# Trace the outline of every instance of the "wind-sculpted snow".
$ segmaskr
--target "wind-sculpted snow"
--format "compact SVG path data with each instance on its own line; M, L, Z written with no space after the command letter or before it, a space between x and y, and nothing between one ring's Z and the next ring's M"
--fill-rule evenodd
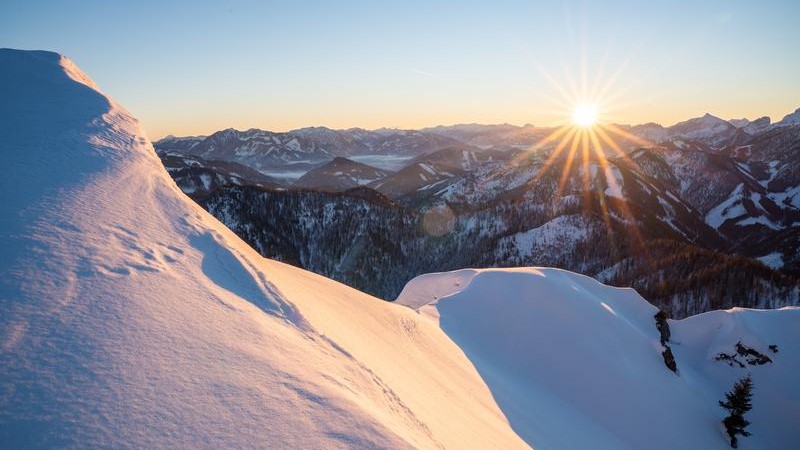
M525 448L525 443L514 433L472 364L444 333L409 309L379 300L313 274L263 258L179 191L164 169L136 121L65 58L53 53L0 50L0 125L4 136L0 236L0 448L357 448Z
M800 389L794 379L800 366L800 354L795 346L800 338L800 309L792 308L770 311L739 309L716 311L669 323L672 330L671 346L677 362L678 374L666 368L654 316L657 310L632 290L608 287L590 278L558 269L525 268L517 269L472 269L420 276L409 283L396 301L413 308L439 326L461 347L480 372L517 433L536 449L729 449L720 425L724 415L717 402L737 379L751 373L755 384L752 436L742 441L741 448L758 449L798 448L800 440L796 419L800 406ZM714 358L721 352L735 352L737 341L772 356L772 364L733 367ZM773 344L779 353L773 353L769 346Z

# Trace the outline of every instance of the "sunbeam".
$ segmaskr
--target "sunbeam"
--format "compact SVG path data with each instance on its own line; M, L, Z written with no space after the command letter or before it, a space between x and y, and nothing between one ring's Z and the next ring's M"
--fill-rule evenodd
M622 127L613 123L608 113L621 105L614 101L620 92L613 86L623 71L623 67L619 67L606 79L602 79L603 71L595 73L594 79L587 79L588 70L582 66L577 79L567 70L558 78L540 70L557 95L552 102L555 107L562 111L565 124L554 129L522 154L542 154L544 159L530 183L540 182L546 174L557 167L560 173L553 197L554 202L569 192L570 180L574 177L580 187L583 211L597 213L606 225L609 240L615 241L612 223L622 221L633 239L634 244L642 246L642 239L639 227L624 193L624 184L617 169L619 161L624 161L626 167L637 168L637 164L624 149L632 144L636 146L650 146L652 143L633 134Z

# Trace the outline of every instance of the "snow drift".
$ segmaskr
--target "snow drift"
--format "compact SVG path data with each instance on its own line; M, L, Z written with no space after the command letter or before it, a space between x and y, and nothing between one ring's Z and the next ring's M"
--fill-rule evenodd
M756 384L751 437L742 440L741 448L796 448L800 443L797 423L800 393L792 378L799 371L800 311L720 311L674 322L671 344L680 368L677 375L665 368L653 318L654 309L633 291L606 287L586 277L551 269L470 270L419 277L408 285L397 304L386 303L325 278L263 258L181 193L166 173L136 120L64 57L53 53L0 50L0 128L4 161L0 183L0 446L11 448L63 447L202 448L525 448L551 449L642 448L726 449L717 400L743 373L752 372ZM738 341L759 350L778 345L770 365L733 367L713 358L720 352L731 352Z
M755 384L753 410L750 414L752 436L740 440L740 449L788 449L800 446L800 429L796 423L800 408L800 390L795 379L800 367L800 308L767 311L738 309L706 313L679 321L668 321L673 334L668 344L677 359L678 375L667 368L661 354L663 350L654 316L659 311L632 290L604 286L592 278L557 269L524 268L469 270L419 276L408 283L396 302L414 308L437 324L462 348L486 381L514 429L535 449L729 449L720 424L725 415L717 403L737 380L750 372ZM773 362L754 366L741 359L743 367L716 360L718 353L735 354L737 341L767 355ZM775 344L778 354L768 348Z

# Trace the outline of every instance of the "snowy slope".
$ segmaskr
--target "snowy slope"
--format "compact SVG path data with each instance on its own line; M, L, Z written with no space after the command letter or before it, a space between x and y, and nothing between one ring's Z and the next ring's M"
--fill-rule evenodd
M753 436L741 440L740 449L784 449L800 447L800 432L796 422L800 408L800 388L795 381L800 362L795 342L800 342L800 308L769 311L735 309L704 314L680 321L670 321L673 334L670 344L677 359L678 375L666 368L653 315L658 311L632 290L607 287L590 278L557 269L523 268L467 270L421 276L409 282L397 300L435 322L464 350L489 385L497 401L520 436L537 449L729 449L720 422L725 414L716 404L737 379L752 371L755 385L754 408L750 416ZM713 358L720 352L732 353L738 341L771 355L773 363L761 366L733 367ZM772 355L767 346L776 344L780 352Z
M295 187L317 189L331 191L342 191L356 187L365 185L385 177L391 173L391 172L341 157L336 157L331 161L322 166L313 169L305 174L292 184Z
M134 117L105 95L67 59L53 53L0 50L0 122L5 160L0 178L0 247L0 442L4 448L66 447L207 448L525 448L525 443L513 432L475 368L455 344L432 323L404 307L381 301L321 277L264 259L179 191L164 169Z
M800 124L800 107L792 113L786 115L780 122L776 123L776 126L791 126Z

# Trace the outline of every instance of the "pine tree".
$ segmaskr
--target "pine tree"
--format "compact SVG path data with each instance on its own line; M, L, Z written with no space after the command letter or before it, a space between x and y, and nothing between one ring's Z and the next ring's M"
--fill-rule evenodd
M670 339L671 335L669 325L667 321L669 315L663 310L659 310L654 316L656 323L657 328L660 333L660 340L661 344L666 346Z
M751 377L748 376L736 382L731 390L726 395L726 401L719 401L721 407L729 411L729 415L722 421L730 438L730 443L733 448L738 448L738 442L737 435L750 436L750 433L744 429L751 423L744 419L744 414L751 410L752 406L751 402L753 385Z

